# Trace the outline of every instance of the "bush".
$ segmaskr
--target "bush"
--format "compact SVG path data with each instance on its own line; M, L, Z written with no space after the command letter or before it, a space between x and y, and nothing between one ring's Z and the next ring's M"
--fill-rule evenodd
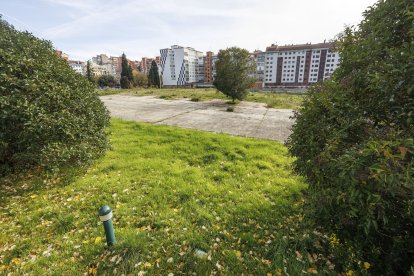
M99 87L103 88L104 87L110 87L112 88L116 86L116 80L114 76L110 75L102 75L97 79L97 83Z
M371 272L375 274L406 274L413 264L414 256L414 174L414 82L414 49L413 45L414 27L414 17L412 1L406 0L380 1L364 13L365 17L357 29L347 29L337 42L342 61L332 80L312 87L302 108L295 114L296 122L293 128L293 133L288 142L289 151L298 158L295 162L295 169L308 178L310 185L308 195L308 216L314 218L329 231L336 233L341 240L351 241L367 261L373 264Z
M68 165L78 165L91 160L104 153L108 145L105 129L109 122L109 114L95 92L94 86L84 77L73 71L65 61L57 56L50 42L40 40L26 32L20 32L16 30L6 22L0 19L0 175L12 169L20 169L34 166L53 167Z

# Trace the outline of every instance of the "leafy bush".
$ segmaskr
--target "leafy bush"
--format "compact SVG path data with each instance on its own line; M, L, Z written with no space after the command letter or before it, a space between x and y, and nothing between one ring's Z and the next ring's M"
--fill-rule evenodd
M105 129L109 122L108 112L98 97L92 84L87 81L84 77L74 72L65 61L57 56L50 42L41 40L26 32L20 32L16 30L6 22L0 19L0 175L11 169L19 169L35 166L54 167L64 165L77 165L95 158L102 154L108 146Z
M372 270L373 274L406 274L413 264L414 256L414 108L414 26L414 9L411 1L407 0L380 1L364 13L364 19L357 29L348 28L339 39L338 46L342 61L332 80L312 87L302 108L295 114L296 122L293 128L293 133L288 142L289 151L297 157L295 168L309 179L310 184L308 196L308 216L314 217L318 223L330 231L337 234L340 239L350 241L361 251L368 262L373 263Z
M112 88L116 86L116 80L114 76L110 75L102 75L97 79L97 83L99 87L110 87Z

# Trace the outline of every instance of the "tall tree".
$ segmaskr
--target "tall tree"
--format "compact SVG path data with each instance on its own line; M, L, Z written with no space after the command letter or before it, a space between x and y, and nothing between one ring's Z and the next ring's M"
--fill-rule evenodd
M247 90L253 86L255 82L254 74L256 66L254 61L251 57L249 51L237 47L233 47L225 50L220 50L218 54L218 59L215 65L216 67L216 77L213 85L221 92L227 96L232 98L233 103L236 99L243 100L247 94Z
M125 89L130 88L131 84L132 80L133 82L132 69L128 63L125 53L123 53L122 56L121 69L122 67L121 74L121 79L120 84L121 82L121 88Z
M159 89L161 86L160 76L159 74L158 67L157 63L153 60L151 64L151 67L149 71L148 81L149 87L154 86L158 87Z
M90 61L87 61L86 71L86 75L87 79L91 82L94 83L93 70L91 67Z

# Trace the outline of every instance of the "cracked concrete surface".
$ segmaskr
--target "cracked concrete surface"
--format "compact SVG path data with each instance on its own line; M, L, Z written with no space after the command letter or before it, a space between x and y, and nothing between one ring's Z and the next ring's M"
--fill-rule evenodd
M289 109L282 109L266 108L264 104L248 102L242 102L235 106L234 112L227 112L226 110L229 105L225 101L219 100L192 102L188 99L170 100L159 99L152 96L139 97L135 96L117 95L112 95L108 96L102 96L101 99L109 110L112 117L135 121L169 125L192 129L196 129L220 133L225 133L238 136L253 137L280 141L284 142L290 134L290 128L293 122L290 118L293 114L293 111Z

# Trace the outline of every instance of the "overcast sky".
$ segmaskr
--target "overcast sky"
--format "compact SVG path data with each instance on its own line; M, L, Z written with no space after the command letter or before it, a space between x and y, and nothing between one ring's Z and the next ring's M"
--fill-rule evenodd
M233 46L243 47L251 51L258 49L263 50L272 43L280 45L312 42L317 43L332 39L347 25L354 25L360 23L364 9L376 2L375 0L215 0L206 1L181 0L1 0L0 12L6 20L19 29L25 29L39 37L51 40L56 48L63 50L73 59L86 60L97 54L121 55L124 51L129 59L139 59L145 56L151 57L159 55L159 50L174 45L188 46L204 52L210 50L216 52L221 49Z

